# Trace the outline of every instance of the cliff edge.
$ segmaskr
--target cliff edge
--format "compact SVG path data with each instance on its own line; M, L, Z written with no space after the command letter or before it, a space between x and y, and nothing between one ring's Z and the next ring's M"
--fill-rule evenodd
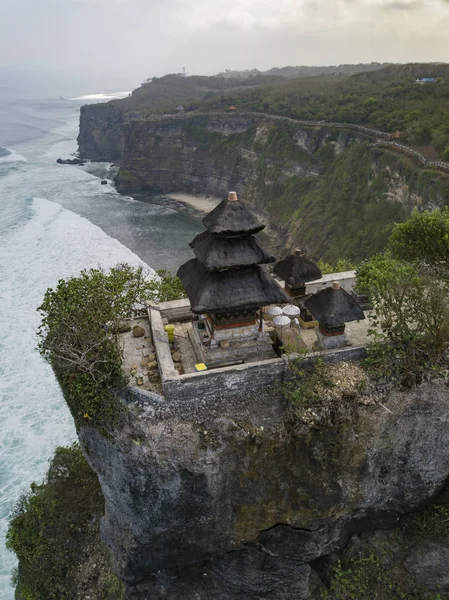
M361 532L398 528L402 517L427 505L443 491L449 474L449 414L447 386L440 382L427 383L412 391L394 392L379 405L342 394L335 407L352 407L350 420L337 420L334 426L314 430L302 424L293 428L279 390L273 389L191 403L186 401L156 402L133 406L126 425L110 440L91 427L83 427L79 435L89 463L98 476L106 503L101 535L113 554L116 573L128 584L127 598L214 599L232 600L255 599L320 598L322 560L335 554ZM424 583L422 599L437 586L439 592L449 592L449 584ZM405 547L400 550L403 561L411 560Z
M445 205L449 194L449 180L446 174L423 168L410 157L383 146L367 133L342 126L335 128L325 123L308 126L285 118L252 113L214 113L132 119L131 114L122 112L119 105L109 104L82 108L79 144L81 157L120 162L120 168L115 180L118 192L145 197L179 191L224 197L229 189L234 189L284 233L285 244L306 247L315 258L333 262L339 257L358 262L383 249L394 224L407 218L415 207L431 209Z

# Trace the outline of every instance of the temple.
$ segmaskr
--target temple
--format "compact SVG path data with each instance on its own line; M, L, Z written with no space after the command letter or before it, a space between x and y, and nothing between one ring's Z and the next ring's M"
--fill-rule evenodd
M364 312L354 297L341 288L339 282L333 282L332 287L328 287L309 297L305 302L305 306L312 314L319 324L317 332L317 339L318 346L324 349L330 349L344 346L348 343L345 332L345 324L352 321L359 321L365 319Z
M321 271L315 263L307 257L305 252L300 249L296 249L294 253L276 263L273 272L285 281L285 291L294 299L299 298L304 296L306 292L306 283L312 281L320 279L322 275Z
M232 347L234 357L254 350L258 354L272 349L271 340L265 332L261 308L268 305L289 303L290 299L276 282L260 265L275 262L274 258L254 235L265 228L243 202L239 201L235 192L230 192L227 199L223 201L202 220L207 230L196 237L190 244L196 257L180 267L178 273L190 301L192 312L200 316L196 330L202 346L211 350L219 347L223 350Z

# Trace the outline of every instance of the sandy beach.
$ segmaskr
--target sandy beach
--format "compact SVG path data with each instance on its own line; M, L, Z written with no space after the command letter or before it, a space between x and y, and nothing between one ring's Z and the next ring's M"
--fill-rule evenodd
M207 213L214 209L219 203L223 198L213 197L206 197L206 195L195 195L182 192L176 192L163 196L166 198L186 204L198 211L202 213Z

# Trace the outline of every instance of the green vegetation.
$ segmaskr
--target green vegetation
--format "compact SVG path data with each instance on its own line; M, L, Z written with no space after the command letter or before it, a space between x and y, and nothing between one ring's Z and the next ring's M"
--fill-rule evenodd
M249 183L248 191L255 200L260 199L260 208L269 212L278 223L289 229L294 240L302 247L307 247L311 255L328 263L334 263L336 257L345 257L350 263L357 263L384 248L395 223L404 220L412 210L412 204L401 198L397 201L391 201L387 196L388 188L391 177L391 161L383 157L390 152L373 148L367 143L362 144L352 143L337 157L331 147L331 160L327 155L323 163L317 156L330 149L330 145L324 146L312 156L298 163L304 170L320 168L322 176L300 174L286 178L282 171L288 169L290 163L285 159L281 162L275 154L270 154L266 148L259 148L260 157L256 180ZM396 169L407 171L402 157L395 155ZM409 179L412 193L415 185L410 173L405 172L404 177Z
M352 262L347 259L340 259L334 264L327 263L321 260L318 261L317 264L321 271L323 275L327 274L343 272L355 270L356 266Z
M393 255L398 259L418 264L421 268L433 266L441 271L449 271L449 209L419 213L415 211L409 219L404 223L396 226L389 240L388 246Z
M411 597L402 591L386 567L384 558L373 554L353 559L345 569L339 560L333 571L329 587L321 591L321 600L401 600Z
M424 511L415 515L412 522L418 538L425 536L430 537L435 540L444 540L448 538L449 534L449 505L432 505Z
M312 361L304 356L290 355L288 366L289 366L287 379L282 388L283 395L287 403L287 424L293 431L299 426L305 425L310 428L335 427L351 420L361 397L366 395L368 389L366 372L356 364L350 363L328 364L320 357Z
M357 280L357 291L368 295L374 310L372 319L374 342L369 348L367 364L376 376L407 385L411 385L421 381L424 376L433 370L447 369L449 358L448 352L449 340L449 286L447 260L449 253L449 214L445 209L431 213L414 213L407 222L396 226L389 242L389 249L382 255L374 256L359 268Z
M332 571L331 579L328 587L321 590L320 600L449 600L449 594L428 593L424 590L416 588L413 582L398 582L389 567L389 556L384 552L377 554L370 554L350 559L344 567L340 560Z
M355 123L390 132L400 131L407 144L416 146L431 156L449 155L449 69L448 65L411 64L388 66L350 76L284 77L259 75L236 78L179 77L172 75L152 80L133 92L130 98L113 102L132 118L147 119L174 111L181 102L190 117L182 121L187 142L195 145L194 160L202 166L203 161L220 175L241 179L251 169L243 195L259 208L268 213L275 223L287 229L295 243L307 248L313 257L331 264L340 256L355 264L384 249L394 224L405 220L416 206L446 206L449 202L449 178L447 174L417 165L411 157L382 146L373 147L371 138L363 143L352 143L347 131L326 128L325 123ZM261 133L254 124L246 132L224 135L210 130L211 113L227 111L232 104L239 110L228 114L234 120L246 112L267 113L301 120L324 121L320 130L283 121L262 124L268 131ZM119 173L118 183L145 186L145 182L133 179L132 163L123 166ZM174 150L169 159L161 158L160 168L182 169L182 154ZM432 85L416 85L415 79L428 76L438 78ZM310 134L307 152L301 138ZM145 170L139 157L140 174ZM303 70L286 69L291 74Z
M341 122L370 125L378 129L390 132L401 131L406 135L410 144L431 145L442 155L449 147L449 111L447 101L449 97L449 67L445 65L427 65L411 64L387 67L370 73L364 73L338 79L325 77L301 78L286 81L280 80L257 87L238 88L230 94L216 95L210 99L204 98L202 104L185 105L189 109L223 110L232 103L241 111L254 111L287 116L295 119L334 122ZM436 83L426 86L416 85L415 79L424 76L440 77Z
M116 340L117 332L123 320L132 317L144 308L146 301L171 300L184 296L184 291L178 279L163 270L157 278L147 278L141 268L135 269L127 265L120 265L106 273L99 269L91 269L67 280L60 280L56 289L48 289L39 310L43 317L38 333L40 353L52 366L61 386L77 427L84 423L92 425L107 433L117 424L124 408L114 394L114 390L127 385L121 367L122 357Z
M255 125L243 133L224 136L207 130L205 117L196 117L186 127L187 135L192 135L198 152L204 153L215 168L231 173L236 171L244 153L255 153L257 161L252 167L254 175L248 180L244 194L260 209L269 213L273 221L288 230L296 244L308 248L310 255L332 265L337 257L345 257L349 265L357 263L384 249L395 224L406 219L418 202L443 205L449 201L449 179L443 175L417 169L407 158L387 150L372 147L369 143L351 143L337 156L334 146L336 139L333 133L324 143L311 132L310 147L317 146L315 152L308 154L297 142L297 136L305 133L295 125L283 122L267 126L262 136Z
M343 550L339 559L325 575L328 584L320 590L320 600L449 600L449 594L428 591L417 584L410 569L404 570L403 564L413 547L431 542L433 547L439 540L445 548L449 533L449 505L431 505L421 512L403 518L398 529L381 534L380 539L372 538L358 543L347 551Z
M316 71L317 77L306 76L309 72L292 68L286 77L278 76L287 70L274 69L265 74L256 74L250 77L183 77L169 75L146 82L128 98L113 101L109 104L119 107L133 118L151 118L158 115L175 111L180 103L189 111L227 111L230 105L235 105L240 112L251 111L282 115L297 119L364 124L386 131L393 132L399 130L405 134L410 144L431 145L443 156L449 152L449 69L447 65L409 64L380 67L366 64L366 72L350 75L360 69L352 67L341 70L349 74L331 78L327 70ZM428 76L438 78L436 83L424 86L416 85L415 79Z
M20 564L14 578L17 600L66 600L90 598L94 600L119 600L124 597L124 587L114 574L109 563L109 557L99 538L99 518L104 514L104 499L96 476L85 461L78 444L68 448L57 448L45 480L42 484L33 483L30 492L21 498L13 513L7 535L7 547L16 553Z

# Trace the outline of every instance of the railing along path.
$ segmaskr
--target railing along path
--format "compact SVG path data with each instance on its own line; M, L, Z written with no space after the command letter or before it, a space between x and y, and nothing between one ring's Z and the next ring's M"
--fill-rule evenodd
M343 130L353 130L372 137L376 138L376 145L388 146L393 150L407 154L417 159L425 166L449 172L449 163L441 160L433 160L422 153L404 144L392 140L393 134L365 127L358 124L320 121L313 121L294 119L290 117L257 112L193 112L180 115L171 114L157 117L151 120L157 121L161 121L167 118L183 119L204 116L212 117L235 116L282 121L298 125L302 125L308 127L325 127Z

